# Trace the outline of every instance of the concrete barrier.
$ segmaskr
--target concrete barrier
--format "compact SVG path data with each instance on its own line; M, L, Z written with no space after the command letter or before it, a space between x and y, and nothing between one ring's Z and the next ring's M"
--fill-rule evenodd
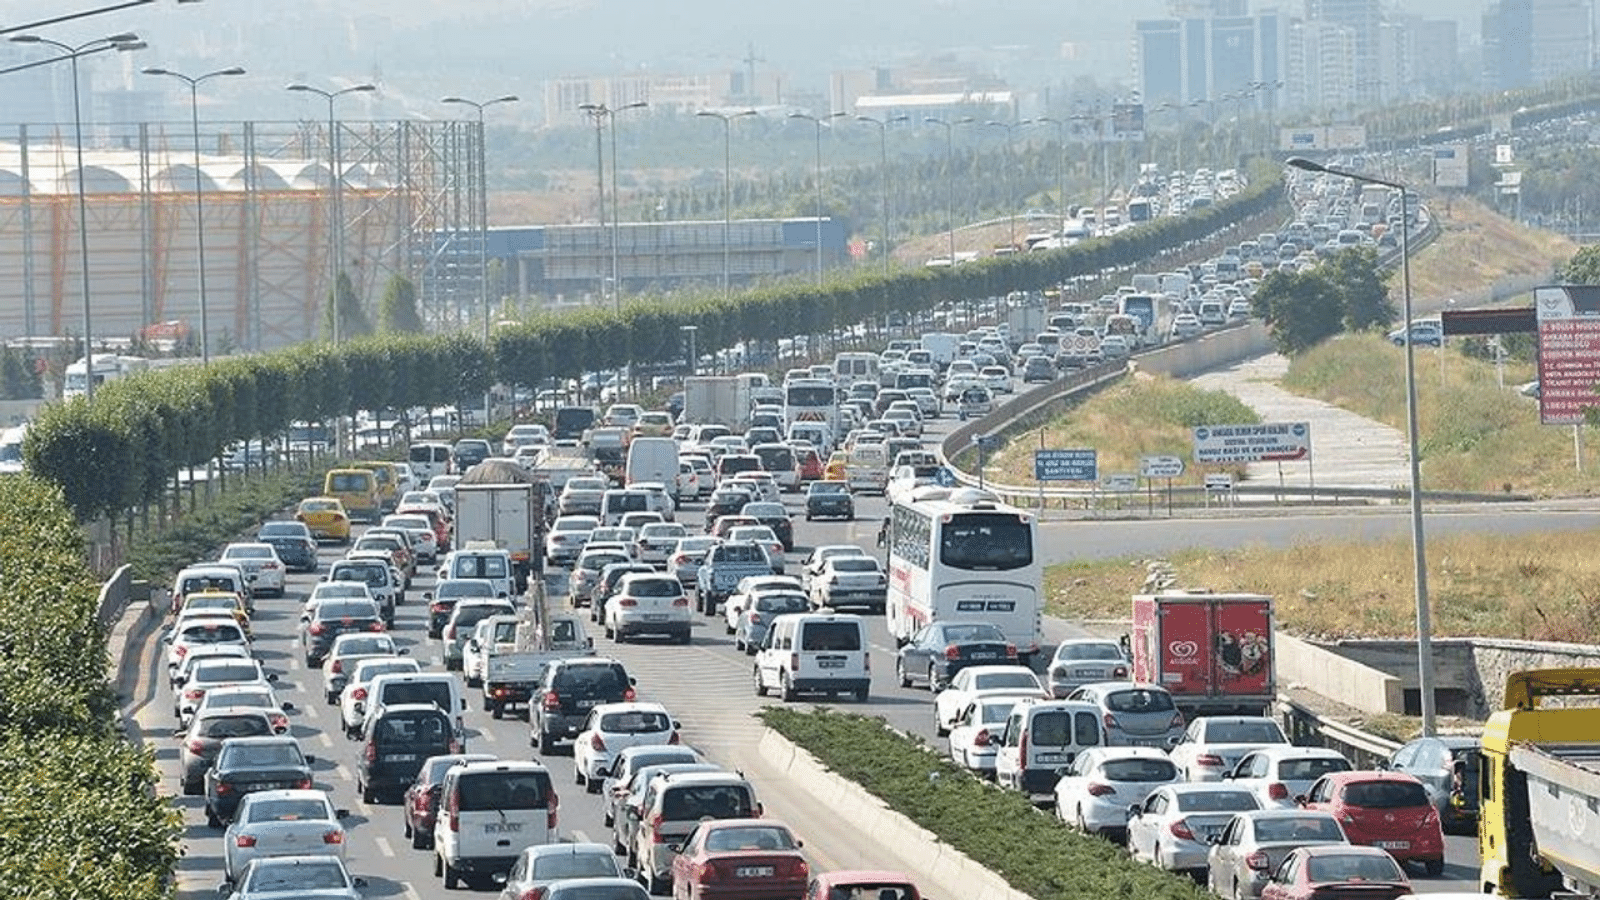
M1404 713L1404 695L1401 679L1280 631L1276 638L1276 672L1280 684L1293 684L1319 695L1336 699L1371 714Z
M1030 896L1013 888L1001 877L939 840L938 836L891 809L861 786L827 769L808 752L772 729L766 729L759 743L759 753L770 765L785 770L791 778L807 786L819 799L825 799L842 820L849 821L915 865L907 874L915 878L925 894L943 900L1030 900Z

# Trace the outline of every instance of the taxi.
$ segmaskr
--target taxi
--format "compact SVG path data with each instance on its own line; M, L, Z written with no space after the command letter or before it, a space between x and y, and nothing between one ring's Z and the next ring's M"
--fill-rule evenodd
M822 480L846 480L848 455L845 451L841 450L831 453L822 473Z
M178 607L180 616L203 611L231 615L243 630L247 636L251 635L251 625L249 613L244 600L239 594L229 591L203 590L189 593L182 598Z
M297 509L294 518L307 526L315 539L322 540L332 540L341 543L349 543L351 536L351 526L349 516L341 500L335 497L320 496L303 499Z

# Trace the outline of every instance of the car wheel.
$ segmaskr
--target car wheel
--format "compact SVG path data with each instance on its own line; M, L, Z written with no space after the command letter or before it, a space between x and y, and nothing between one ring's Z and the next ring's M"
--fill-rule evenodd
M930 662L927 674L928 688L930 692L937 693L943 690L945 686L942 680L939 678L936 664Z
M547 732L541 731L539 735L537 746L540 756L550 756L555 754L556 742L553 736Z
M583 770L583 765L575 761L574 770L574 783L578 786L585 786L587 781L586 775Z
M413 838L416 833L412 825L408 815L403 815L403 837L409 839Z
M767 690L761 678L759 666L752 667L752 678L755 695L758 697L763 697L767 696Z
M368 804L377 804L379 800L377 793L372 789L370 785L365 785L358 781L358 790L363 801Z
M798 697L787 675L787 674L780 675L780 697L786 703L792 702Z
M223 823L208 803L205 808L205 815L208 826L214 829L221 828Z
M429 849L431 844L431 836L425 834L421 831L416 829L412 829L411 840L411 848L421 850Z
M468 677L465 679L466 685L469 689L474 689L481 688L483 683L481 677Z
M733 635L736 633L736 629L731 625L725 624L725 633L729 635ZM736 647L738 643L736 640Z
M896 677L900 687L904 688L908 688L912 686L912 680L906 672L903 659L897 658L895 666Z
M183 796L195 796L203 793L203 782L199 781L183 780L181 787Z
M863 687L855 690L853 694L855 701L859 703L867 703L869 696L869 688Z
M452 890L460 888L462 884L459 872L449 861L442 861L442 875L444 886L447 890Z
M1246 900L1245 893L1241 890L1237 876L1232 880L1232 889L1230 893L1231 900Z

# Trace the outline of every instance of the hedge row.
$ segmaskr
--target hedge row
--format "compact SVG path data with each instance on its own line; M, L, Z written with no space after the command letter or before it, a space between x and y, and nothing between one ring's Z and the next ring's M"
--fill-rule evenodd
M59 485L78 520L89 521L158 500L178 468L203 464L229 442L282 433L294 420L320 420L359 411L449 404L481 393L492 383L530 387L549 377L564 378L629 364L680 359L681 326L696 325L698 347L707 353L743 341L822 333L891 313L930 309L946 302L1045 288L1111 267L1128 267L1210 235L1276 205L1282 197L1282 179L1267 178L1221 204L1181 217L1166 217L1109 237L1058 250L995 257L953 268L915 270L888 275L866 269L820 286L795 282L759 288L732 297L716 296L634 303L619 313L603 310L540 317L495 331L488 346L466 335L369 337L337 346L305 345L274 353L215 362L208 368L166 369L112 382L97 390L93 404L80 400L48 407L28 433L24 453L30 471Z
M1193 881L1131 860L1122 849L1107 841L1071 830L1052 814L1039 811L1020 793L996 788L887 726L885 720L817 708L810 712L770 706L759 714L768 725L808 751L833 772L854 782L943 841L1004 878L1014 888L1040 900L1103 900L1114 896L1146 900L1203 900L1208 897Z
M167 881L177 862L181 817L156 791L156 771L150 753L130 743L116 730L117 709L114 693L103 676L108 660L105 633L96 620L98 586L84 564L83 536L57 487L30 477L10 476L0 480L0 508L14 511L0 531L0 770L0 896L46 900L155 900L169 896Z

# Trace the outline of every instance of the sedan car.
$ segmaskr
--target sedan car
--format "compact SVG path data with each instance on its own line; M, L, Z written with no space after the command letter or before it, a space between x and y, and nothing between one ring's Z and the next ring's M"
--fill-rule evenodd
M631 878L573 878L552 882L542 895L542 900L651 900L651 896L645 888Z
M805 612L812 608L806 595L796 590L762 591L753 595L748 602L735 608L731 630L736 648L752 656L764 640L768 629L774 620L781 615Z
M1169 692L1159 685L1124 682L1102 682L1083 686L1070 693L1066 699L1088 701L1100 707L1106 735L1106 743L1111 746L1143 746L1169 748L1184 734L1185 722Z
M203 793L205 773L211 768L224 741L234 737L267 736L275 733L269 711L257 708L220 708L197 712L187 728L176 731L173 736L179 740L180 784L182 795L197 795Z
M812 482L808 485L805 498L805 517L808 522L818 518L839 518L852 521L855 516L855 506L847 481L825 479Z
M693 536L680 539L669 554L666 563L666 573L676 578L687 587L693 585L696 581L699 569L710 549L721 540L708 536Z
M1223 778L1235 786L1248 789L1255 793L1263 809L1274 808L1295 809L1295 798L1306 794L1314 783L1324 775L1334 772L1350 771L1351 763L1336 750L1318 747L1269 746L1246 754Z
M236 879L224 883L217 892L230 900L362 900L360 890L368 886L364 879L351 876L340 858L327 854L261 858L249 862Z
M228 543L220 557L221 561L238 565L245 573L250 582L252 591L255 595L280 597L284 594L286 579L286 567L272 544L262 542Z
M1390 900L1411 893L1410 882L1398 865L1381 850L1370 847L1323 845L1298 848L1290 853L1272 874L1260 893L1261 900Z
M1089 683L1127 679L1130 670L1128 661L1119 645L1114 641L1091 638L1062 640L1057 646L1046 672L1048 685L1054 698L1063 699L1076 688Z
M617 753L628 747L650 745L668 745L680 743L679 725L661 704L650 702L624 702L595 706L591 711L587 722L574 741L575 783L586 787L589 793L598 793Z
M397 646L392 635L385 633L357 632L344 634L335 639L322 669L324 698L328 705L335 705L357 661L373 658L408 656L410 649Z
M552 883L572 879L603 878L620 878L625 876L610 847L598 843L549 843L525 847L513 865L499 896L500 900L523 900L530 897L543 897Z
M1289 746L1288 738L1274 719L1260 716L1201 716L1192 721L1169 754L1189 781L1219 781L1234 768L1242 756L1251 751L1269 745Z
M1027 667L1019 665L976 665L960 669L950 681L947 688L936 695L934 705L937 735L941 737L948 735L959 713L981 692L1036 693L1037 696L1045 696L1045 691L1037 676Z
M911 687L914 680L924 680L930 691L937 692L944 689L959 671L970 666L1016 663L1018 656L1016 647L996 625L982 622L964 622L958 620L934 622L918 630L900 650L896 660L896 677L901 687Z
M1189 783L1164 786L1151 793L1141 805L1130 806L1127 824L1127 846L1132 857L1168 871L1186 873L1196 877L1203 875L1207 867L1209 846L1236 813L1260 809L1253 793L1227 785Z
M253 859L317 853L333 855L342 860L345 856L346 830L341 821L349 815L349 810L335 809L326 792L310 789L282 789L256 792L245 796L241 801L234 819L223 836L224 872L229 881L237 880Z
M1055 784L1055 810L1058 818L1085 833L1121 837L1126 831L1129 808L1135 804L1142 804L1152 792L1166 785L1181 783L1182 776L1163 751L1149 747L1093 747L1079 753Z
M256 541L271 545L285 565L295 572L314 572L318 569L317 554L317 542L311 531L303 521L279 521L264 522L255 535Z
M1235 814L1208 850L1207 885L1213 893L1227 900L1256 900L1270 875L1290 852L1299 847L1327 844L1348 844L1348 838L1331 814L1291 809L1266 809Z
M305 525L316 539L333 541L343 544L348 544L351 537L351 525L349 516L343 505L342 501L335 497L311 497L301 501L296 510L294 518Z
M948 736L948 752L951 760L986 779L994 776L998 749L1007 719L1018 701L1035 695L1027 694L984 693L973 699L966 708L960 712Z
M675 900L707 900L714 897L771 898L797 898L804 895L810 876L809 866L801 850L801 843L787 826L774 820L758 819L725 819L701 822L675 849L676 853L672 860L672 893Z
M1388 769L1402 771L1418 779L1424 786L1438 813L1445 831L1472 833L1478 818L1478 778L1480 738L1468 736L1440 736L1416 739L1400 747L1388 760Z
M769 527L781 543L783 551L788 552L793 550L794 544L793 523L785 506L781 503L770 503L763 500L746 504L741 511L742 515L753 517L760 524Z
M552 523L546 536L544 550L546 567L553 569L572 562L577 558L587 543L591 532L600 525L598 517L590 514L563 514Z
M208 824L217 829L232 820L242 798L250 792L278 789L311 789L312 783L311 766L316 758L302 754L297 739L286 736L228 738L224 741L213 765L204 775L205 811Z

